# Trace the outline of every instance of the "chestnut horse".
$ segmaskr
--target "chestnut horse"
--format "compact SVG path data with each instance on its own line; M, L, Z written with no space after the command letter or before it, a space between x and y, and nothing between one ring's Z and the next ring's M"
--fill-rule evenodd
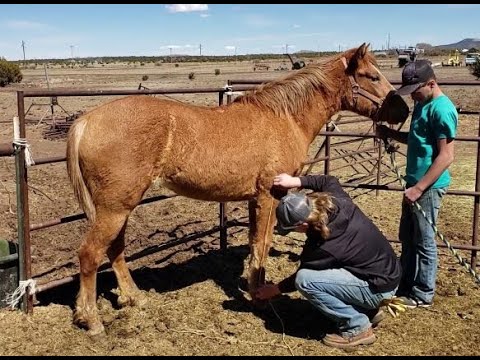
M383 99L394 88L380 72L367 45L363 44L318 64L312 64L280 80L270 82L224 106L210 108L196 106L148 96L131 96L107 103L76 119L69 132L67 147L67 161L68 171L75 193L91 224L79 251L80 269L80 289L77 297L74 321L88 329L90 334L97 334L104 330L96 305L96 286L97 270L105 255L108 256L117 279L120 293L118 300L120 305L134 304L141 294L131 276L124 257L124 236L129 216L153 181L159 180L168 188L180 195L202 200L221 202L251 200L254 205L255 223L251 224L249 238L251 252L249 260L248 281L250 295L264 280L264 264L270 248L275 221L275 208L278 201L272 194L273 177L281 172L293 174L306 158L309 146L329 118L340 110L350 110L373 119Z

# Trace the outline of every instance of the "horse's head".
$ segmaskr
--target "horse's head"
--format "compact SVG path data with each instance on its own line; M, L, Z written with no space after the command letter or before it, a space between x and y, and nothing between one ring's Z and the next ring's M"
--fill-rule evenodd
M346 96L344 100L346 107L350 110L378 121L386 121L391 124L397 124L403 122L408 116L408 107L401 97L395 94L395 89L380 71L374 57L368 50L368 45L364 44L357 48L346 51L341 59L345 69L345 74L348 76Z

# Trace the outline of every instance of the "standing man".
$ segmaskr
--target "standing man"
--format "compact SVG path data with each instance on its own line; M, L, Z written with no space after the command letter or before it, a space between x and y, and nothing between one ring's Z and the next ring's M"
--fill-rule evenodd
M399 142L407 144L406 181L399 231L399 235L402 245L401 261L403 272L398 294L402 296L406 306L410 308L431 306L433 301L437 269L437 250L434 230L422 214L412 204L417 201L430 221L436 225L442 198L450 184L450 175L448 169L454 159L454 140L457 128L458 114L453 103L441 90L429 61L425 60L418 60L405 65L402 74L402 86L396 91L400 96L410 95L415 102L409 132L400 132L381 125L377 129L377 136L381 138L391 138Z

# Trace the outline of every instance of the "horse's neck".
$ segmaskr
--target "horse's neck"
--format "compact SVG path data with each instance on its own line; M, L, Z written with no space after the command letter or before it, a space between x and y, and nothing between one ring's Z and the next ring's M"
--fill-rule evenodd
M300 125L307 138L312 141L322 129L325 124L329 121L332 116L342 110L342 103L343 91L341 91L339 85L339 89L334 89L327 97L318 94L309 109L306 110L304 114L301 115L303 118Z

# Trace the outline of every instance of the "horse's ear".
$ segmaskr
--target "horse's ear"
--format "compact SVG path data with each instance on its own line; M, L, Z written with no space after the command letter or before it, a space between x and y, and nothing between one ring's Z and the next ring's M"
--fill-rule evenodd
M368 46L369 48L370 44L363 43L357 50L354 56L355 58L359 60L363 58L364 58L368 51Z
M360 60L364 58L368 50L367 49L369 45L365 43L364 43L358 47L349 62L347 71L350 72L354 72L357 68Z

